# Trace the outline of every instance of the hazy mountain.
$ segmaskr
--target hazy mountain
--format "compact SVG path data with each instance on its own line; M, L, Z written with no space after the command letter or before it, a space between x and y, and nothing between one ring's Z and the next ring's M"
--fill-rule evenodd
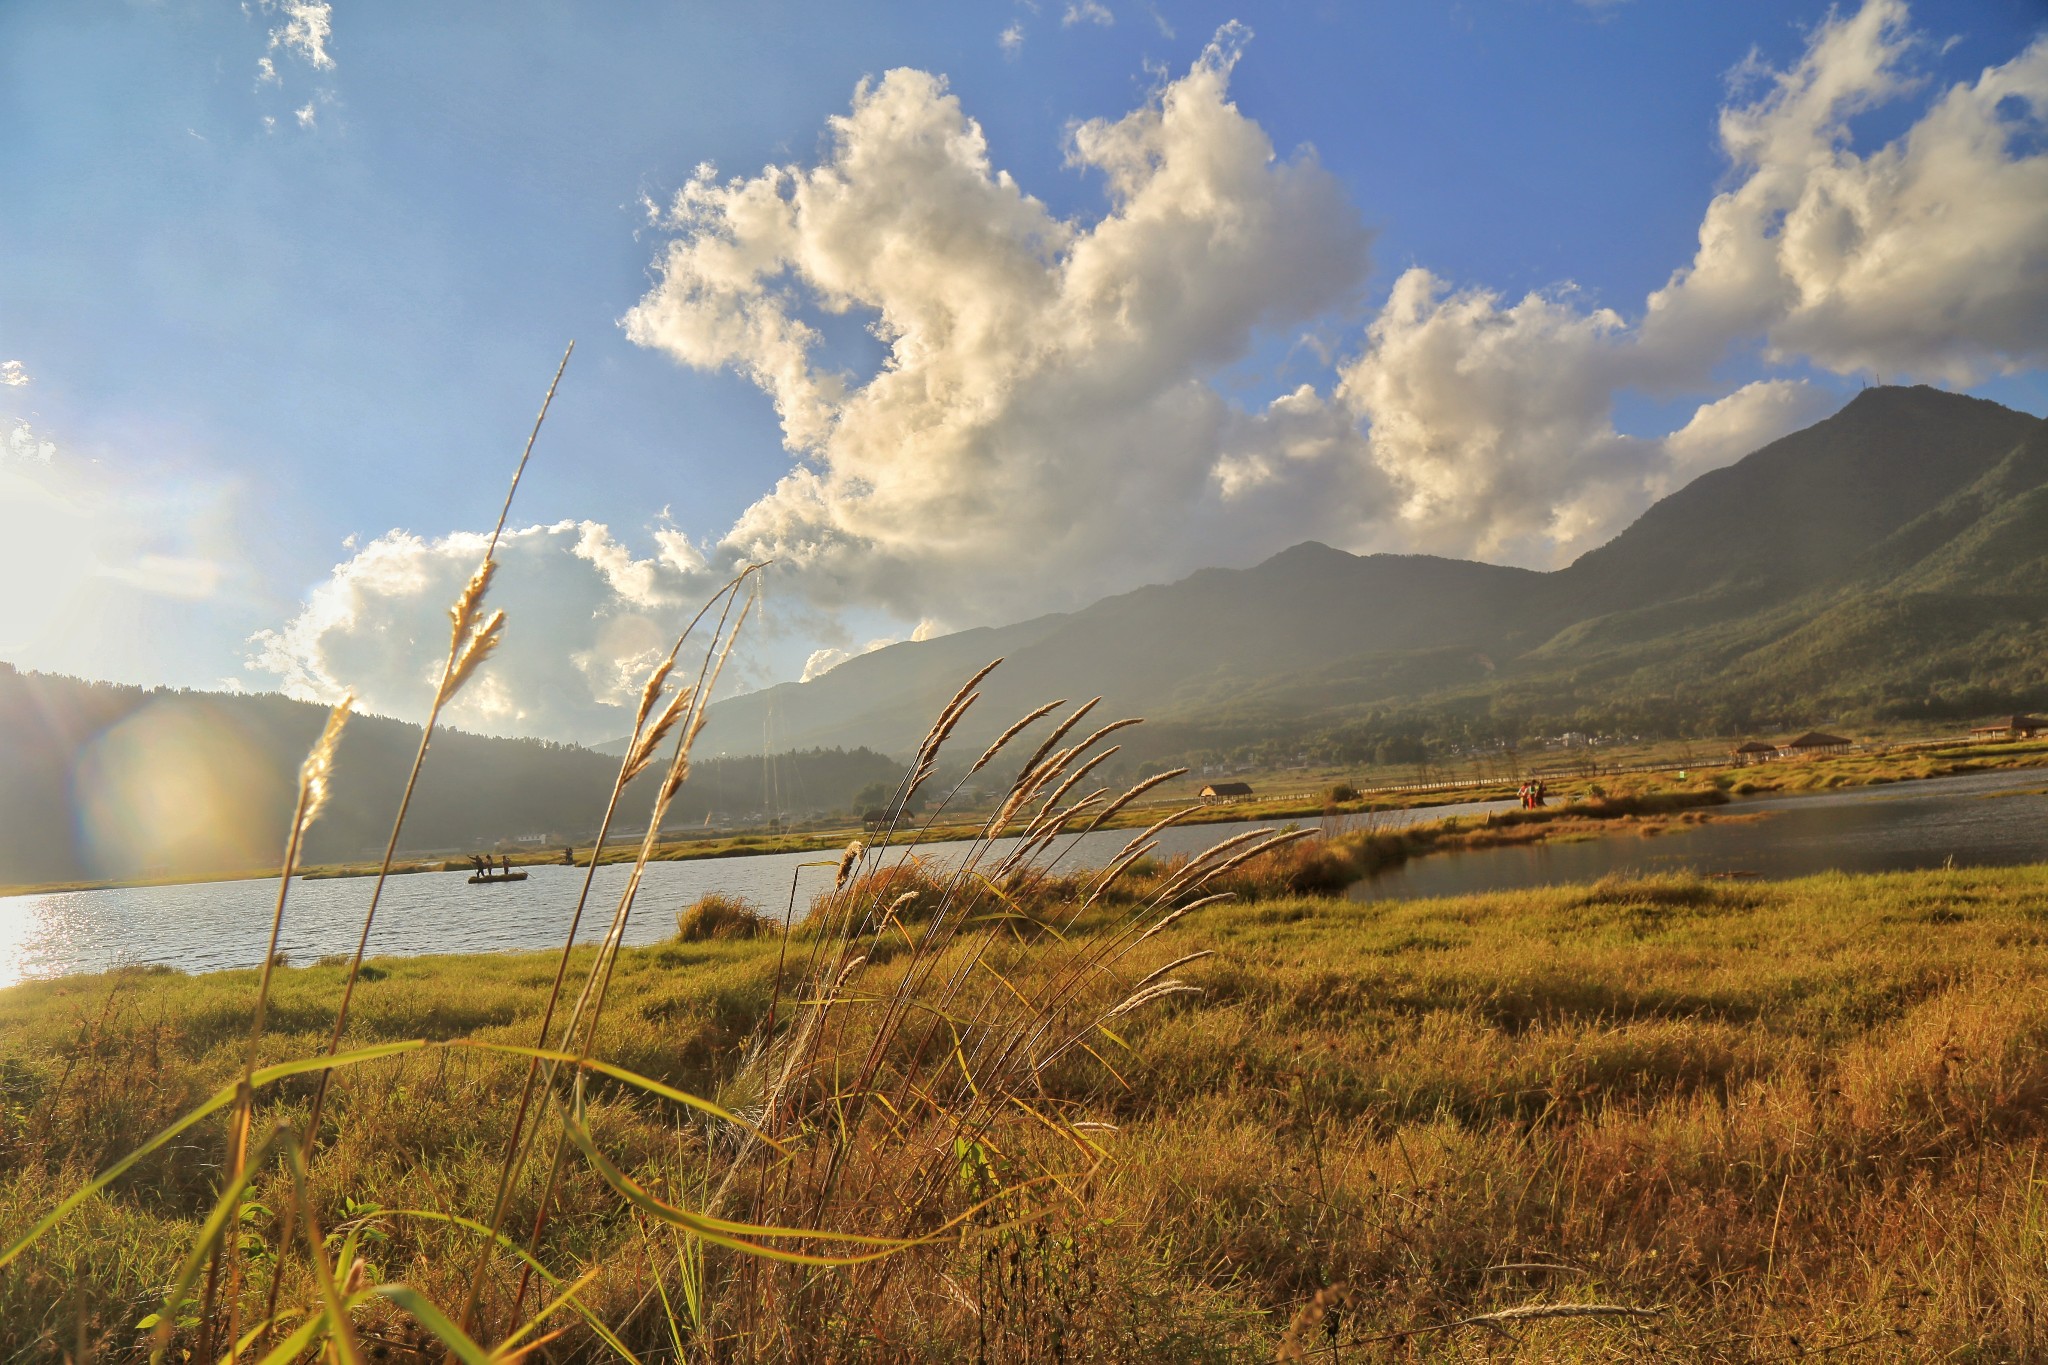
M1424 556L1356 556L1309 542L1246 570L1215 569L1105 599L1079 611L886 648L851 660L810 683L784 685L716 704L697 752L756 756L701 760L678 800L677 825L723 814L841 810L870 782L892 780L940 705L981 664L1006 656L954 746L964 758L1013 717L1046 700L1104 695L1101 719L1139 713L1153 723L1129 738L1152 755L1287 740L1355 759L1385 735L1525 734L1564 722L1699 733L1854 716L1951 714L2048 705L2048 423L1998 405L1923 388L1883 388L1660 501L1615 540L1551 574ZM279 697L148 691L0 668L0 883L263 865L278 856L297 765L322 722L323 710ZM449 733L437 737L408 828L408 849L468 849L527 834L587 840L600 815L618 760L586 748ZM340 755L334 805L312 834L311 859L358 858L380 848L419 733L414 726L368 716L354 721ZM646 818L645 785L626 803L627 824Z
M1551 574L1422 556L1356 556L1309 542L1247 570L1206 570L1174 584L1142 588L1067 614L889 647L852 659L812 682L783 685L714 705L705 739L716 749L862 742L897 753L911 747L957 684L988 659L1006 657L961 739L970 744L1042 700L1104 695L1104 712L1143 714L1181 734L1220 735L1343 721L1362 712L1449 706L1523 717L1628 710L1656 697L1730 720L1774 708L1910 709L1939 692L1988 700L2041 688L2048 589L2040 572L2048 538L2048 451L2043 421L1989 402L1922 387L1868 389L1834 416L1702 477L1656 504L1616 539Z
M261 867L280 858L299 764L325 721L326 709L273 695L214 694L113 685L17 671L0 663L0 885ZM587 843L600 819L618 769L618 758L544 741L489 738L445 730L437 733L409 815L402 849L471 851L523 836ZM900 777L900 765L870 750L700 760L672 810L671 828L700 823L713 811L740 818L764 811L844 811L860 787ZM419 739L418 726L376 716L352 718L337 757L332 803L310 834L307 861L360 859L380 854ZM622 804L622 832L644 829L654 780L643 777Z

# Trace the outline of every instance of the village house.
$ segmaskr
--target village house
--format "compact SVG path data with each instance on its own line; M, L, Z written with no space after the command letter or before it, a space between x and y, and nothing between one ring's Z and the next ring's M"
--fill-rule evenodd
M1970 735L1975 740L2012 740L2031 739L2048 728L2048 719L2029 715L2013 715L1999 718L1971 728Z
M900 805L893 804L885 807L872 807L865 809L862 815L863 831L872 834L886 832L892 828L901 827L914 818L915 812Z
M1854 746L1853 740L1817 731L1811 731L1777 746L1777 757L1785 759L1810 758L1849 752Z
M1227 781L1208 784L1201 789L1200 796L1203 801L1210 804L1231 803L1252 799L1253 791L1248 783Z

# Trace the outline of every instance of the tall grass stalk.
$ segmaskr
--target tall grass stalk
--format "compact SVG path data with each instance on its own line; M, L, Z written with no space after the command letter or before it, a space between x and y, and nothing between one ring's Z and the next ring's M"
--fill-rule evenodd
M562 1033L560 1049L577 1055L576 1098L580 1108L584 1073L580 1064L590 1056L604 999L635 898L674 797L688 777L690 751L705 722L708 702L755 599L750 595L727 630L732 604L741 597L741 590L765 565L752 563L719 591L693 621L692 631L713 604L722 603L719 619L706 649L695 684L677 697L684 702L673 753L654 800L646 829L612 919ZM546 1181L526 1243L529 1258L538 1254L569 1147L566 1134L557 1138ZM518 1315L531 1279L531 1264L524 1266L512 1303L513 1316ZM645 767L660 736L651 736L648 743L628 750ZM551 1066L541 1084L551 1088L555 1073ZM578 1032L587 1008L590 1013L587 1027Z
M503 531L523 474L575 344L572 339L549 386L510 483L481 564L451 610L451 642L427 716L422 725L420 742L403 789L348 970L327 1049L330 1056L339 1050L381 894L389 878L399 840L440 713L496 645L503 631L504 614L500 611L487 620L480 619L483 599L495 569L495 549ZM303 1141L303 1152L310 1161L329 1084L329 1073L323 1072L315 1091Z
M246 1051L231 1122L229 1182L232 1187L240 1187L248 1164L248 1140L253 1111L251 1079L255 1073L288 894L298 864L305 833L323 811L330 794L335 756L354 699L350 696L332 708L326 724L301 767L296 785L295 808L289 827L267 943L261 967ZM236 1355L240 1268L237 1246L229 1245L229 1312L227 1336L231 1361ZM219 1259L217 1252L210 1260L203 1300L202 1320L211 1323ZM156 1352L168 1345L170 1322L166 1319L156 1333ZM202 1334L201 1355L208 1354L209 1340Z
M339 1053L377 910L396 855L397 847L440 714L501 640L505 617L501 610L483 619L483 602L495 570L495 549L504 529L523 474L575 345L570 341L547 390L508 487L482 560L452 608L450 644L379 865L325 1051L330 1057ZM316 1084L302 1140L301 1157L311 1163L333 1073L322 1070ZM280 1254L266 1305L266 1317L274 1315L283 1258ZM289 1246L290 1227L288 1219L283 1240Z
M644 684L633 728L593 846L593 851L565 936L539 1026L535 1048L546 1047L576 940L606 840L626 786L648 769L663 738L692 714L703 681L677 689L657 715L666 683L685 645L714 605L729 601L747 579L765 565L750 565L703 604ZM494 1243L508 1212L512 1191L538 1129L526 1128L542 1067L540 1057L530 1060L503 1159L486 1242L482 1244L460 1316L464 1330L473 1328L478 1301L491 1263ZM528 1279L523 1269L521 1299ZM547 1075L551 1084L554 1071L550 1064Z

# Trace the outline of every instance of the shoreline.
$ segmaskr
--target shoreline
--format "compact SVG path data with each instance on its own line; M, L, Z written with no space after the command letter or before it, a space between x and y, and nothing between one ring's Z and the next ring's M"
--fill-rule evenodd
M1666 773L1544 778L1555 804L1544 809L1559 813L1599 800L1711 791L1745 797L1799 795L2011 769L2048 769L2048 742L1958 742L1955 746L1737 766L1722 762L1686 770L1683 780L1668 782ZM1409 799L1381 797L1341 803L1289 802L1217 804L1189 815L1179 825L1369 817L1375 814L1514 799L1516 783L1454 791L1416 791ZM805 852L836 853L867 833L857 824L791 834L737 833L715 839L675 841L658 845L651 861L668 862ZM0 886L0 898L277 879L278 867L104 881L78 881ZM412 855L394 863L390 876L471 870L466 855ZM375 862L308 865L297 874L301 880L328 880L375 876ZM1147 804L1123 809L1101 829L1142 829L1175 807L1170 803ZM983 827L981 821L956 821L935 825L916 842L937 843L972 837ZM607 845L600 858L605 865L631 863L638 844ZM558 854L509 855L513 868L563 865ZM573 866L588 867L590 855L582 851Z

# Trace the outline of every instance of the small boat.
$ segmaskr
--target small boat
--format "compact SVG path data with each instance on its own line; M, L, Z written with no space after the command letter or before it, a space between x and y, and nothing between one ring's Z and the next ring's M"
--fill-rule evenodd
M528 872L521 870L488 874L471 874L467 880L469 884L491 884L522 881L528 879Z

